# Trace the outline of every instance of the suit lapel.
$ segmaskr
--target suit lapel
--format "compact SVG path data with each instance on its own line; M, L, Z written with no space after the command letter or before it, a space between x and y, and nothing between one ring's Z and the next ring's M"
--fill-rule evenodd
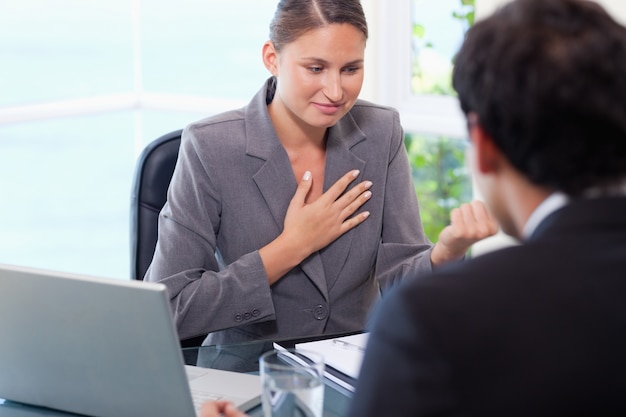
M252 174L255 182L264 200L276 223L278 232L282 230L284 223L285 212L297 186L287 153L280 143L273 126L267 108L266 95L272 79L270 79L264 88L260 90L245 109L246 136L247 140L246 149L246 154L250 157L263 160L264 162L260 169Z
M254 174L253 178L259 189L276 223L278 232L283 230L285 216L287 208L295 192L297 185L286 151L280 145L271 156L269 156L264 165ZM300 268L315 285L328 302L328 293L326 279L322 262L319 252L312 254L300 264Z
M252 157L259 158L265 161L261 168L253 174L253 178L264 200L276 223L278 233L282 231L287 208L295 192L297 185L288 156L277 137L267 111L266 90L264 87L246 108L247 154ZM354 169L359 169L361 173L354 183L361 181L366 162L354 155L350 148L366 138L349 113L335 126L329 129L327 146L324 188L326 190L348 171ZM346 233L323 251L314 253L301 263L301 269L316 286L328 302L328 290L335 282L341 267L334 267L345 263L352 241L352 233ZM324 263L334 266L330 270L324 271Z
M366 165L364 161L354 154L351 148L358 143L365 139L365 135L358 127L349 112L337 125L329 129L326 158L325 178L324 191L350 170L356 169L360 170L360 174L348 188L362 181ZM341 236L330 245L321 251L322 260L324 265L332 265L333 267L326 270L326 282L329 290L333 287L349 254L352 243L353 233L349 232Z
M283 148L279 146L274 153L253 176L255 182L264 199L266 204L276 223L278 230L282 232L286 211L288 206L297 186L287 155Z

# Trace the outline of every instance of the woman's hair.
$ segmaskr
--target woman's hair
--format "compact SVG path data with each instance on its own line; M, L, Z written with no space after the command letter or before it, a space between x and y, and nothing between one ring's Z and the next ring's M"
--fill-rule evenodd
M278 4L275 14L270 24L270 30L269 37L277 51L281 50L283 46L292 42L308 31L332 24L342 24L346 23L352 25L362 32L366 40L368 36L368 30L365 16L359 0L281 0Z

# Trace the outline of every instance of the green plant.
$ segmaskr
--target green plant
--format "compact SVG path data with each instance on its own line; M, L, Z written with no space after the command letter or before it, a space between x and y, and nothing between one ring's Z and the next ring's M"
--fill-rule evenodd
M475 14L475 0L460 0L462 6L464 6L461 11L453 11L453 17L459 20L464 23L464 27L465 31L474 24Z
M412 89L414 93L421 94L451 95L455 94L451 84L451 75L453 63L453 57L444 68L433 57L429 57L428 51L432 51L434 47L434 42L429 38L427 27L424 23L414 22L412 28ZM475 16L475 0L459 0L458 9L452 10L451 15L452 19L458 21L461 26L462 33L465 33L474 22Z
M422 220L426 234L431 241L436 241L440 232L449 222L451 210L463 202L471 200L471 181L464 162L467 143L465 139L416 134L406 134L405 143L409 157L416 191L419 201ZM428 38L427 26L414 22L412 34L413 41L412 88L415 93L443 95L455 95L451 84L452 60L446 68L432 72L426 71L421 52L433 48L433 44ZM460 23L464 32L474 23L475 13L475 0L460 0L459 9L452 11L451 17Z
M429 239L435 242L441 230L449 223L451 210L463 202L471 200L471 188L470 179L464 161L464 156L468 145L465 139L452 138L443 136L435 136L410 134L405 136L405 144L409 156L416 193L419 200L421 217L425 232Z

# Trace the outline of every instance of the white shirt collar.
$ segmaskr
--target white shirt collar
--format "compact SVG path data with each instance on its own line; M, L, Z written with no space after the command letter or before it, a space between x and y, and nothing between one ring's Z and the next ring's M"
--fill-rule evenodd
M529 217L523 229L522 237L527 240L533 233L539 224L552 213L569 203L569 197L565 194L561 192L554 192L538 205Z
M536 229L539 224L550 214L569 203L570 199L565 193L559 192L554 192L538 205L529 217L523 229L522 237L527 240ZM595 198L607 196L626 196L626 178L622 178L621 180L608 186L600 187L591 187L583 193L583 198Z

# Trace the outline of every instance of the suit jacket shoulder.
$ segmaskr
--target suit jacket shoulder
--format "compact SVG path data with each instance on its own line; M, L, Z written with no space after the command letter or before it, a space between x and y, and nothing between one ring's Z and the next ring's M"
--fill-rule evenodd
M369 410L385 410L387 415L412 416L443 414L534 416L571 415L626 415L626 400L614 393L626 390L626 359L623 353L626 349L626 310L623 306L626 295L626 235L626 198L609 198L573 202L546 218L531 240L522 245L507 248L438 270L430 276L412 277L385 297L376 315L354 403L359 404L352 415L370 416ZM382 393L376 392L376 386L384 387Z

